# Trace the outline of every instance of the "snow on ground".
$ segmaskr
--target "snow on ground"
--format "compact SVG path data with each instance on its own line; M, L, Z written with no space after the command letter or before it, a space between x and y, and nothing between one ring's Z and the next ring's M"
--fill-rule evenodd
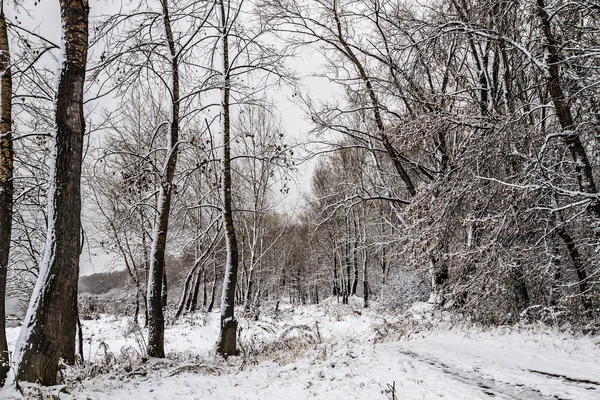
M124 399L286 399L479 399L600 399L600 338L572 336L545 328L498 328L488 331L454 321L449 313L434 313L430 305L419 303L406 316L361 309L357 298L350 306L338 305L332 298L319 305L293 307L287 304L278 314L261 315L256 321L241 318L241 355L224 360L214 356L214 343L217 338L219 315L215 313L185 317L165 329L167 360L142 361L145 333L128 320L105 316L95 321L83 321L85 343L84 354L93 364L68 370L68 393L60 394L61 399L119 400ZM11 345L17 340L18 328L8 328ZM0 398L18 398L14 391L6 390Z

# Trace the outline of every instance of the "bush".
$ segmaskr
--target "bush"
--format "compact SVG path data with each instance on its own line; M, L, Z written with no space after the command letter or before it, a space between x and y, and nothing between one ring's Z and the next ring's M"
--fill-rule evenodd
M418 272L404 268L397 268L388 278L385 284L382 287L378 299L380 303L384 308L393 309L406 309L415 302L420 301L427 301L431 292L431 286L427 280L421 276Z

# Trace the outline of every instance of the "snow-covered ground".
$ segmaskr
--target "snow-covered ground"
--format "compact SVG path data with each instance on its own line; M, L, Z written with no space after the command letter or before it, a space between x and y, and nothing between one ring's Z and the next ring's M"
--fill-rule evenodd
M522 399L600 399L600 338L574 336L539 327L501 328L485 331L464 323L458 323L447 313L432 313L429 305L421 303L415 306L410 314L398 315L360 308L359 301L350 306L339 305L329 298L321 305L296 307L286 306L277 314L262 315L256 322L241 318L241 356L223 360L214 356L214 344L218 331L218 314L202 314L183 318L166 329L167 360L142 361L145 333L133 326L129 320L106 317L92 321L83 321L86 357L93 364L66 370L69 384L60 399L120 400L125 399L323 399L478 399L497 398ZM13 390L3 389L0 398L19 398ZM18 328L9 328L8 333L12 345L18 336Z

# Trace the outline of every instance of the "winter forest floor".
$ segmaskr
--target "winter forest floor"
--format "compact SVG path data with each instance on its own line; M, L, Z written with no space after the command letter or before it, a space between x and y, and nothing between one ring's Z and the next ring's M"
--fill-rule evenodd
M214 357L214 345L218 331L219 313L201 314L182 318L165 330L167 359L143 362L141 355L146 332L132 325L131 319L103 316L96 320L83 321L84 345L85 365L69 368L65 372L67 385L50 389L50 393L62 390L59 399L119 400L124 399L287 399L483 399L600 399L600 338L574 335L540 326L503 327L491 329L481 329L447 312L433 311L430 305L418 302L407 314L396 314L374 309L362 309L357 298L350 306L339 305L331 298L319 305L303 306L284 306L277 314L265 311L256 321L240 318L241 355L224 360ZM8 399L23 398L13 389L5 388L0 397ZM18 336L19 328L8 328L11 346ZM31 398L42 398L38 388L27 387Z

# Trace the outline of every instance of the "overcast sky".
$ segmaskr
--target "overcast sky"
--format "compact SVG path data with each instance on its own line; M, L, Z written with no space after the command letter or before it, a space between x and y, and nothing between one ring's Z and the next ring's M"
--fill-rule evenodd
M22 8L18 10L9 7L6 12L9 21L16 22L20 21L22 26L32 30L55 43L60 43L60 17L58 1L54 0L41 0L35 5L30 1L25 2L26 11ZM335 86L326 79L312 76L318 72L323 61L322 57L318 52L310 51L304 51L299 58L290 61L289 67L299 72L302 77L303 90L317 101L329 99L336 90ZM293 102L291 89L284 87L279 89L274 89L266 94L273 100L282 117L282 121L288 134L295 139L304 139L311 128L301 108ZM94 246L86 244L81 260L81 274L85 275L96 272L102 272L112 268L122 268L121 263ZM279 209L286 212L292 212L299 204L299 199L302 193L310 190L310 178L316 162L313 161L299 167L296 184L291 187L290 193L286 197L281 199ZM131 2L127 1L98 1L90 0L90 20L96 19L101 15L109 14L113 10L126 9ZM87 220L96 218L90 208L86 207L83 212L83 218ZM117 102L109 98L103 100L102 107ZM49 69L54 70L56 65L46 65ZM93 141L101 140L101 135L97 138L92 138ZM91 51L90 57L95 56Z

